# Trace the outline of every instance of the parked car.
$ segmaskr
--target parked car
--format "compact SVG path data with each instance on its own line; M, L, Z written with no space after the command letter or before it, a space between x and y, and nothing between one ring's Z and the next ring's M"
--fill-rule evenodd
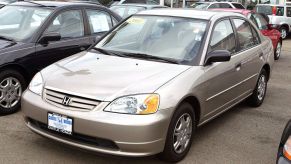
M90 46L95 43L97 37L100 37L119 21L122 19L119 16L103 6L77 3L59 2L43 2L19 2L3 7L0 11L0 100L0 113L10 114L18 110L20 106L20 96L25 89L28 83L35 73L39 71L43 68L59 60L79 52L85 50Z
M263 13L269 16L270 20L270 24L275 27L279 26L279 32L280 30L283 39L285 39L291 31L291 6L282 5L264 4L258 4L257 6L256 4L255 11L258 13Z
M277 157L277 164L290 164L291 162L291 121L290 119L286 126L283 132L279 146Z
M197 9L205 9L222 8L232 8L241 9L245 9L245 8L241 3L235 2L197 2L193 4L190 7Z
M140 11L147 10L162 8L167 8L166 6L156 5L137 4L123 4L119 5L114 5L111 7L109 8L123 18L125 18L134 14Z
M274 59L277 60L279 59L281 55L282 41L281 33L275 27L270 24L269 23L268 15L267 17L265 14L259 13L254 12L254 11L242 9L214 9L216 10L233 12L240 13L247 17L250 20L256 25L263 35L267 36L268 37L272 40L272 42L274 49Z
M263 102L274 60L271 40L261 34L248 19L238 13L191 10L168 9L159 9L142 11L130 17L114 28L90 50L71 56L44 69L35 75L28 88L23 94L22 107L26 125L33 131L48 138L74 146L94 151L116 155L131 156L145 156L159 153L164 160L175 162L182 160L190 149L195 129L219 115L245 99L253 106L260 106Z

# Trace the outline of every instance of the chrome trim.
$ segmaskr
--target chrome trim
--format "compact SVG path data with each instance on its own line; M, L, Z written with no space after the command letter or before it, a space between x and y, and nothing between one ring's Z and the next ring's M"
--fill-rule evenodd
M244 80L226 89L210 97L206 99L206 102L209 101L214 98L232 89L240 85L245 82L258 75L258 74L259 73L255 74Z
M102 101L96 98L96 97L84 94L76 93L77 92L68 91L61 89L56 88L48 86L43 87L46 89L53 90L60 92L69 94L77 96L86 98L98 101Z
M201 126L206 123L210 121L215 118L221 114L225 112L236 105L243 101L251 95L253 94L251 93L249 94L248 94L241 99L239 100L235 103L231 105L223 110L219 112L213 116L209 118L198 124L198 127ZM205 117L210 114L216 111L226 105L230 103L231 102L232 102L237 99L241 96L245 94L250 91L252 90L248 90L248 91L242 94L238 97L229 102L218 108L212 112L206 115Z

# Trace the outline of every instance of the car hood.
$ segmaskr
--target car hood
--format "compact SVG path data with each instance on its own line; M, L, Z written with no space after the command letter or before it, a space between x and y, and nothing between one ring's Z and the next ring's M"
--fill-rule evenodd
M66 92L75 94L84 95L102 101L111 101L118 97L126 95L145 93L152 93L160 87L184 71L191 67L190 66L166 63L129 58L125 58L121 57L98 54L90 52L83 52L63 60L54 64L42 71L42 74L45 82L45 86Z

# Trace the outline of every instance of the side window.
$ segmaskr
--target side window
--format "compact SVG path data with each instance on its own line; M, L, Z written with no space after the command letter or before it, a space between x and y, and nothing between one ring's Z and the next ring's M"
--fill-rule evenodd
M218 23L217 23L213 30L208 51L210 52L214 50L227 50L232 53L234 53L236 50L236 44L234 32L232 28L232 26L229 20L224 20Z
M291 7L287 7L286 10L287 8L287 17L291 17Z
M257 27L258 27L259 29L258 24L253 14L248 14L247 18L251 20L256 26Z
M89 10L85 11L87 12L89 23L90 29L92 33L106 32L109 31L112 26L111 16L107 13L102 11L94 10Z
M250 24L246 21L241 19L233 19L234 23L238 36L238 38L240 49L241 50L249 48L255 45L256 45L255 40L255 38L253 36Z
M257 32L254 27L251 27L252 33L253 33L254 41L255 44L259 44L260 42L259 36Z
M219 8L219 5L214 3L215 4L213 4L208 7L209 9L212 8Z
M82 17L81 11L77 10L73 10L71 11L67 11L63 12L57 16L47 29L45 33L56 32L60 33L62 39L67 38L75 38L84 36L84 25Z
M284 16L284 7L276 7L276 15L279 16Z
M268 22L264 19L262 15L258 14L253 14L254 17L256 22L257 22L258 28L261 30L267 30L268 28Z
M225 3L221 3L219 4L220 8L232 8L229 4Z

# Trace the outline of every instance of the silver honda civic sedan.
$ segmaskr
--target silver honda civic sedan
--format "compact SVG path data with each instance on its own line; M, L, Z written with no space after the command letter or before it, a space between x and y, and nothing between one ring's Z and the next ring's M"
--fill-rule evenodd
M239 14L224 12L170 9L161 9L150 11L144 11L134 15L122 22L100 40L96 45L85 52L80 53L60 61L42 70L34 77L22 98L22 108L25 118L26 125L33 131L48 138L77 147L98 152L124 156L145 156L157 154L166 161L175 162L182 160L189 151L196 128L204 124L244 100L252 106L260 106L264 100L273 62L273 50L271 41L262 35L252 23Z

